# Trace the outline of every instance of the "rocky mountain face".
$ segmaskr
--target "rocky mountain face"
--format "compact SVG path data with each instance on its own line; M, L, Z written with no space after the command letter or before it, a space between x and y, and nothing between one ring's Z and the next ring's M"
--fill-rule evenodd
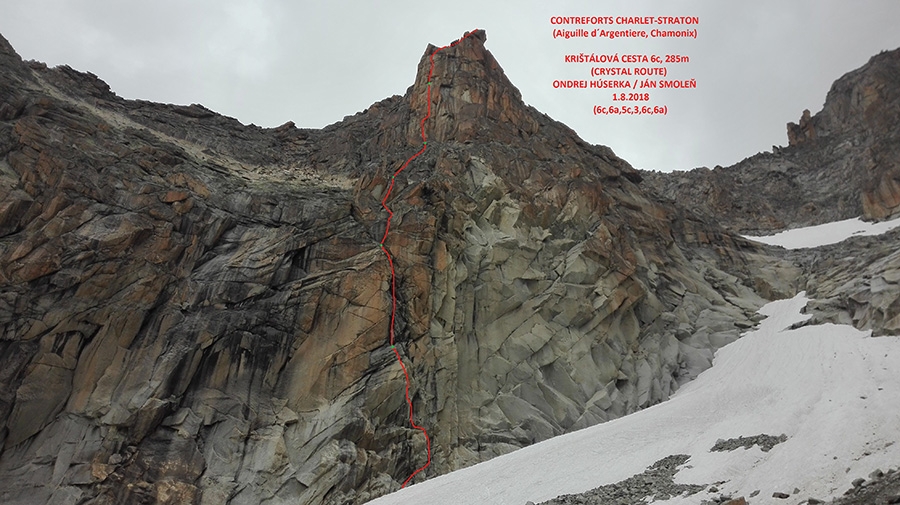
M436 55L430 85L427 76L434 45L426 48L412 88L321 130L246 126L198 105L178 106L120 99L94 75L22 61L0 37L0 502L10 504L357 504L393 490L425 460L425 440L409 425L402 370L389 347L390 269L378 243L387 217L379 205L392 173L421 146L420 123L428 109L426 86L432 86L427 150L397 178L390 204L395 216L386 245L395 260L398 292L397 347L410 373L415 418L431 435L434 463L416 479L427 478L663 401L682 384L710 365L714 351L750 327L763 298L794 293L803 264L786 258L765 271L757 268L772 253L702 218L702 212L676 206L647 193L641 174L607 148L584 143L572 130L526 105L484 45L487 36L480 31ZM839 121L819 114L810 120L818 133L786 150L797 154L815 144L830 146ZM889 145L871 142L839 148L872 156ZM884 214L896 206L886 192L865 207ZM874 83L867 104L890 99ZM871 121L883 121L873 105Z
M668 173L642 172L644 188L707 222L713 219L734 232L757 234L857 217L875 220L896 217L900 210L900 91L900 48L873 56L868 63L835 81L820 112L814 115L804 111L798 124L788 123L789 146L750 157L732 167ZM862 238L825 247L787 252L772 248L769 255L779 258L781 274L796 281L796 285L817 299L808 307L815 317L809 323L840 322L881 335L900 335L900 257L897 246L899 235L895 232L883 236ZM766 260L755 267L769 271L773 264Z
M642 171L644 186L708 219L715 219L731 230L760 235L785 229L862 216L871 219L882 219L900 213L900 131L896 127L900 111L900 49L874 55L866 65L843 76L833 84L821 111L812 116L808 110L804 111L798 124L789 123L787 127L789 145L750 157L731 167L701 168L675 174Z
M785 254L786 260L800 268L805 273L797 280L815 300L807 308L813 316L807 324L819 324L827 322L848 324L864 330L871 330L875 336L900 336L900 237L900 231L896 230L881 236L856 238L850 243L835 244L810 250L792 251Z

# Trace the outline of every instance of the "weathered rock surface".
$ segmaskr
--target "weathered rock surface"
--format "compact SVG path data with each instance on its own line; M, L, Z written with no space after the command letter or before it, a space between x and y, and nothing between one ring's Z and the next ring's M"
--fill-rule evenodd
M900 132L896 126L900 117L900 49L874 55L866 65L843 76L833 84L821 111L811 116L808 110L803 112L798 124L788 123L788 146L752 156L731 167L702 168L676 173L641 172L647 187L704 217L715 220L732 230L750 234L764 234L785 229L862 216L871 219L882 219L896 214L900 208Z
M806 309L813 317L805 324L819 324L827 322L849 324L863 330L871 330L875 336L900 335L900 251L897 246L900 241L900 232L895 230L883 235L871 237L857 237L847 242L813 249L786 252L785 257L804 272L798 282L814 299Z
M402 370L387 345L390 272L378 245L386 218L379 203L392 172L421 145L418 127L426 109L428 47L412 88L322 130L247 127L197 105L179 106L122 100L94 75L22 61L0 37L0 502L12 504L200 504L359 503L395 489L425 458L424 439L408 425ZM399 277L398 347L410 371L416 419L432 434L433 465L418 478L427 478L663 401L682 383L710 365L714 350L738 338L765 296L786 292L795 278L757 273L752 265L767 250L647 195L638 184L642 176L607 148L584 143L570 129L525 105L485 46L483 31L436 55L427 150L398 179L391 205L395 215L388 241Z

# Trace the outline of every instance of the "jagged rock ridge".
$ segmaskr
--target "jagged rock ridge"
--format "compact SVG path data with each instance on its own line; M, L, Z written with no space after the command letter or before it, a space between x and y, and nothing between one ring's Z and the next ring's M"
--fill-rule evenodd
M122 100L94 75L22 61L0 38L0 387L0 501L7 503L173 503L359 503L395 489L424 456L424 441L407 425L402 373L387 344L389 272L377 244L385 220L379 202L391 173L418 147L429 46L413 87L323 130L248 127L203 108ZM747 267L760 248L644 193L638 172L607 148L584 143L568 128L523 103L477 33L435 57L433 119L425 124L430 146L399 178L391 206L395 213L389 242L399 277L398 345L414 379L412 393L417 419L433 434L434 462L422 479L662 401L711 362L713 350L737 338L761 302L748 285L769 295L790 290L783 280Z
M900 134L896 126L900 118L900 89L896 84L900 79L900 48L875 55L863 67L845 74L832 85L822 110L813 116L806 109L797 124L789 123L787 129L789 145L750 157L731 167L701 168L673 174L642 172L650 189L709 219L715 219L732 230L754 234L760 234L862 216L871 219L882 219L896 214L900 206Z

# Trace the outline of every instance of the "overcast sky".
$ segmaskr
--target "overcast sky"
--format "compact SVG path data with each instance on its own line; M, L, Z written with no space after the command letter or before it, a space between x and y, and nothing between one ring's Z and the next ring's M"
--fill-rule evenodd
M787 145L785 123L798 120L803 109L819 112L832 82L880 51L900 47L900 0L646 0L518 1L462 0L323 1L291 0L0 0L0 31L23 57L97 73L119 96L182 104L198 103L244 122L272 128L289 120L302 127L321 127L353 114L386 97L403 93L413 83L417 64L428 43L443 46L475 27L487 30L487 45L529 104L572 127L587 142L608 145L637 168L667 170L731 164L775 145ZM627 117L593 116L592 105L611 105L610 91L553 89L553 79L587 79L588 66L563 63L564 54L577 53L687 54L691 62L668 67L671 79L697 79L697 89L654 91L650 105L667 105L669 112L665 117ZM552 39L551 16L699 16L697 40L648 39L644 40Z

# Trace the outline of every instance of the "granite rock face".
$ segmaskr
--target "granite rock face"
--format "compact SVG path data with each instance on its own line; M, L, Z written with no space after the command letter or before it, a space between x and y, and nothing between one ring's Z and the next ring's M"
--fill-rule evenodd
M750 157L731 167L701 168L675 174L642 171L646 186L662 197L670 199L706 218L716 220L731 230L759 235L791 228L862 216L871 219L881 219L896 215L900 209L900 133L896 126L900 116L900 49L879 53L862 67L846 74L836 81L828 93L823 109L814 115L805 110L798 123L788 123L788 145Z
M884 235L869 237L858 237L849 242L807 250L791 251L785 254L786 260L797 265L803 273L798 279L799 286L815 299L806 308L813 317L806 324L835 323L852 325L862 330L871 330L874 336L900 336L900 251L897 246L900 241L900 231L896 229Z
M411 89L322 130L249 127L204 108L122 100L94 75L23 62L0 37L0 502L12 504L329 504L360 503L395 489L425 459L424 440L408 423L402 371L387 344L390 270L378 244L386 216L379 204L392 172L420 147L431 45ZM410 372L416 420L432 434L433 464L419 479L451 471L559 434L618 417L664 400L682 383L710 365L714 350L739 337L766 296L790 290L782 277L758 273L752 265L766 250L649 195L640 187L641 175L606 147L586 144L567 127L525 105L477 33L436 55L427 150L398 179L390 204L395 214L388 242L398 274L398 348Z

